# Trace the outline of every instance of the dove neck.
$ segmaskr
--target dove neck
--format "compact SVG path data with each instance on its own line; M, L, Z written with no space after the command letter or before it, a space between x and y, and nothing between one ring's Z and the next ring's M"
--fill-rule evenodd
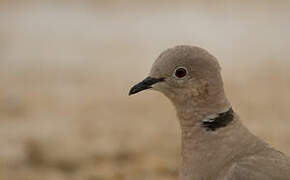
M177 111L177 115L182 129L185 128L199 126L205 120L209 118L211 119L216 117L223 113L227 112L231 109L231 105L224 94L220 94L219 96L215 96L213 100L209 98L207 100L201 99L198 97L190 97L192 98L182 103L175 103L175 107Z
M239 122L234 113L229 102L225 96L215 97L215 101L202 101L199 99L192 98L192 101L189 101L176 107L181 129L181 147L182 159L180 172L181 176L181 179L202 179L204 176L207 179L213 179L216 177L207 177L209 172L218 173L219 169L219 165L223 166L224 162L222 161L228 162L228 155L231 148L226 147L226 152L223 147L218 146L224 142L229 142L230 145L237 145L233 142L230 141L231 137L225 136L223 135L232 133L235 137L234 130L236 129L231 127L236 126L242 129L242 126L238 126ZM214 159L218 163L208 163ZM199 173L192 173L197 172Z

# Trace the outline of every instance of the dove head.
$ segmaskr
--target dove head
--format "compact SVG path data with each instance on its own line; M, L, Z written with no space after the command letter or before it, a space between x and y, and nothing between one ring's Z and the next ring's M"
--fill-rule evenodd
M153 89L161 92L171 100L178 110L186 109L190 106L199 110L205 108L220 109L221 111L229 106L224 93L223 83L220 72L221 69L217 60L217 59L205 50L201 48L193 46L177 46L163 52L156 60L153 65L149 75L146 79L136 85L130 90L129 95L131 95L146 89Z

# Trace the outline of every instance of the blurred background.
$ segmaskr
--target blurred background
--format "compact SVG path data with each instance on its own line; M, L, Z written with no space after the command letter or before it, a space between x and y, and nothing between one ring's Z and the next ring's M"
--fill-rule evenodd
M285 153L290 154L290 120L289 116L290 98L290 33L290 1L251 0L235 1L226 0L216 1L211 0L195 1L155 1L111 0L107 1L95 0L26 0L0 0L0 180L173 180L177 180L179 158L180 132L174 109L167 99L157 92L148 91L136 96L128 97L128 90L133 84L146 77L154 60L164 49L182 44L197 45L208 50L218 58L223 68L223 75L228 96L242 120L251 131Z

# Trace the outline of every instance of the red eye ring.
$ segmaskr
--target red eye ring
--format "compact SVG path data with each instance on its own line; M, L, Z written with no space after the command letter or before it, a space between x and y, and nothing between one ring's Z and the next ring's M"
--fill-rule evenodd
M176 68L174 72L174 76L180 79L185 77L187 74L187 69L184 67L179 67L177 68Z

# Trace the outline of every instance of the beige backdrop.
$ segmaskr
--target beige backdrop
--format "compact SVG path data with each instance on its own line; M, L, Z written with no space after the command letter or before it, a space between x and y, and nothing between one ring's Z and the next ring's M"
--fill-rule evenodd
M192 1L157 1L71 1L67 0L57 1L8 1L0 1L0 180L170 180L177 179L178 172L180 133L174 110L168 100L159 93L148 91L136 96L128 97L128 91L131 86L146 76L152 63L161 51L178 44L198 45L207 49L217 57L222 65L226 89L234 108L240 115L243 121L254 133L284 152L290 154L290 108L290 64L289 5L282 1L271 1L261 0L253 2L249 1Z

